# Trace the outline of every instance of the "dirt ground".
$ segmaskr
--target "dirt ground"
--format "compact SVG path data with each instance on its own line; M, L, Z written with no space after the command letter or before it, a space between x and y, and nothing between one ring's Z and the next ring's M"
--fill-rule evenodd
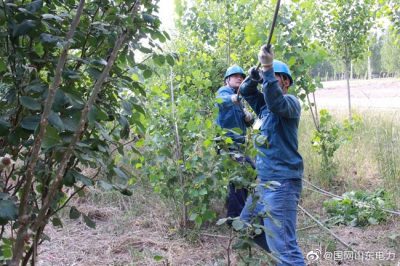
M352 108L359 110L375 110L379 111L386 110L391 111L396 110L400 111L400 79L389 78L385 79L359 80L350 80L350 86L351 104ZM343 80L339 81L335 81L323 82L324 89L320 89L316 91L316 101L319 107L319 108L348 109L348 99L347 82Z
M52 239L43 243L40 248L38 265L177 265L227 265L228 230L211 225L193 235L184 237L176 231L172 212L152 193L143 191L136 193L131 200L120 197L106 200L94 199L75 203L78 209L96 221L97 229L90 229L80 220L65 219L64 228L54 228L50 224L44 232ZM400 217L393 217L384 224L362 228L358 228L347 226L333 227L331 231L355 250L348 250L317 226L303 229L313 223L299 210L299 242L305 256L309 259L310 265L363 265L367 266L382 265L400 265ZM354 80L350 83L353 108L357 110L400 111L400 79L378 79L369 81L361 80ZM342 81L324 82L324 89L316 92L318 108L341 109L348 109L346 82ZM306 202L304 207L318 213L321 207L320 201ZM241 265L235 251L231 255L232 265Z

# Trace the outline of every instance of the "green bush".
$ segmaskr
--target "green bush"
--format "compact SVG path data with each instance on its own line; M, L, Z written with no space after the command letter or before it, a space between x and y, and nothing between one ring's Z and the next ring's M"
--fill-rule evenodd
M386 221L388 214L383 210L391 205L387 198L387 194L382 188L374 192L356 191L352 191L344 193L341 198L335 198L325 201L323 205L329 215L333 218L330 222L332 224L342 224L354 226L364 226L376 224Z

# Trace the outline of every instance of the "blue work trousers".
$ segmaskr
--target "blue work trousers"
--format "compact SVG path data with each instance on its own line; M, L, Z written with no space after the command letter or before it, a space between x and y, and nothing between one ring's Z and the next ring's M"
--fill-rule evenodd
M248 197L245 205L240 216L241 219L247 222L254 222L261 218L266 229L267 233L260 236L265 237L265 241L259 237L254 238L255 242L265 250L272 253L279 261L277 265L289 265L300 266L305 265L304 258L297 242L296 230L297 208L302 188L302 179L286 179L278 181L280 185L274 185L266 186L265 182L261 181L255 190L255 194ZM253 198L257 199L256 204L253 204Z
M248 193L248 190L245 188L236 188L234 184L230 182L228 186L227 208L227 217L231 217L232 218L240 216L242 210L245 205ZM255 170L255 166L253 161L247 156L239 156L241 157L234 158L234 160L241 164L247 163L248 164Z

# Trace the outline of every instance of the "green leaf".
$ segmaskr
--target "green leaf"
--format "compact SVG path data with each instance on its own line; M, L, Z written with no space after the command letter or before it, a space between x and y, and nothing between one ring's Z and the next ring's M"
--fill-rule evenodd
M130 127L129 128L129 123L125 116L120 116L118 119L119 122L122 128L121 127L120 133L120 137L124 139L129 137Z
M154 260L158 262L162 260L163 258L164 260L164 257L160 255L155 255L153 258Z
M83 218L84 221L87 226L94 229L96 228L96 224L95 223L91 218L86 215L82 214Z
M26 5L26 9L31 12L34 13L38 11L42 8L43 4L43 1L41 0L36 0Z
M203 188L199 191L199 195L203 196L208 194L208 193L206 188Z
M256 227L255 231L254 231L256 235L258 235L262 234L263 231L261 230L263 229L257 228Z
M152 38L157 39L162 43L164 43L166 41L166 37L161 33L159 31L155 31L150 33Z
M142 106L141 106L137 104L132 104L132 105L136 110L145 115L146 114L145 111Z
M227 222L228 218L221 218L223 219L219 219L216 224L217 225L219 226Z
M71 170L72 175L74 176L76 181L79 181L83 183L84 185L89 186L93 186L94 184L93 180L84 175L80 173L75 170Z
M18 216L18 209L16 205L13 201L9 200L2 200L4 199L0 200L0 225L5 225L8 221L12 220L16 220Z
M60 138L56 129L51 126L47 126L45 135L42 142L42 148L47 149L51 148L51 147L55 146L60 143Z
M29 92L36 92L40 93L44 91L46 88L48 86L42 83L38 80L34 80L26 87L26 91Z
M155 54L154 56L153 54L153 59L156 64L160 66L164 65L165 61L165 57L163 55L159 55Z
M232 228L233 226L234 230L239 231L244 228L244 222L240 220L234 220L232 223Z
M56 36L46 33L41 33L40 36L40 41L43 43L54 44L61 41L60 37Z
M87 72L91 78L92 77L95 80L97 80L101 74L102 73L99 69L92 67L91 67L87 69Z
M43 19L48 20L53 20L60 21L60 22L64 20L59 16L52 14L43 14L41 15Z
M147 69L143 71L143 77L146 79L151 77L153 73L151 70Z
M12 250L13 244L15 240L10 239L12 238L7 238L3 237L2 240L2 244L0 244L0 257L2 257L2 259L6 259L7 260L12 258Z
M9 133L9 129L11 125L10 124L9 122L4 120L0 118L0 136L5 136Z
M107 64L107 61L101 58L102 59L97 59L92 61L91 63L95 65L104 66L108 65Z
M43 45L39 42L35 44L34 46L34 50L41 58L44 54L44 50Z
M130 189L126 188L124 188L120 190L120 192L122 195L131 196L133 195L133 193Z
M70 208L70 212L69 215L70 219L77 219L79 218L81 214L77 209L75 206L73 206Z
M72 171L68 171L63 178L63 185L67 186L68 187L72 187L75 183L76 182L74 177L71 172Z
M6 60L1 60L0 63L0 72L6 71L7 69L7 65L5 61Z
M57 217L53 217L51 221L52 221L53 226L58 227L63 227L63 225L61 219Z
M41 110L41 104L38 102L33 98L28 96L21 96L20 99L20 101L22 105L30 110Z
M97 183L100 187L106 191L109 191L113 189L113 186L109 183L102 180L98 181Z
M37 22L33 20L24 20L22 23L18 24L13 27L13 34L12 34L14 38L17 37L24 35L25 35L37 26Z
M116 175L121 178L125 180L128 180L129 178L125 172L123 171L118 167L114 167L113 170Z
M267 146L267 147L269 146L269 142L268 141L267 136L261 134L257 134L259 135L256 135L254 141L255 139L255 144L258 146Z
M190 221L193 221L197 218L198 214L196 213L192 213L189 218Z
M143 12L142 14L144 21L149 22L147 23L153 24L154 20L155 22L155 17L153 15L146 13Z
M30 116L23 118L23 120L21 122L21 126L22 128L34 131L38 127L40 120L40 116L38 115L34 115L36 116Z
M143 47L143 46L139 48L139 52L140 51L143 53L147 54L152 53L152 50L146 47Z
M198 215L194 221L195 221L196 225L196 226L200 227L203 222L203 220L202 216Z
M166 59L167 63L171 66L173 66L175 62L174 58L170 55L168 54L166 57Z
M94 123L100 121L108 120L108 116L103 110L99 108L95 105L93 105L93 106L90 110L88 116L88 120L90 125L96 124Z
M48 118L49 123L53 126L60 132L64 131L65 129L64 124L59 115L59 114L52 111L51 112Z
M378 220L372 217L369 217L368 220L369 224L373 225L377 225L378 224Z
M79 125L80 117L81 113L79 112L75 112L77 113L73 113L72 116L68 117L62 118L63 123L65 127L65 130L72 131L70 132L75 132L77 128Z

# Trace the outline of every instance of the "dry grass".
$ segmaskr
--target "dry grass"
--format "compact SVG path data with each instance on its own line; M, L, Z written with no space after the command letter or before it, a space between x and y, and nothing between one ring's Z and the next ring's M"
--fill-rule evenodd
M220 260L224 261L225 251L223 247L226 240L225 238L202 235L195 242L191 242L178 233L170 210L158 197L151 192L137 191L131 199L114 193L103 195L100 200L98 195L91 200L79 204L78 209L96 221L96 229L90 229L82 221L66 219L62 230L49 225L45 233L52 239L43 243L40 248L39 265L208 265L212 265Z
M90 229L81 220L71 220L67 218L62 229L55 228L51 226L47 226L46 233L52 240L44 242L40 248L39 265L166 265L227 265L227 254L225 249L227 245L229 232L210 223L206 228L211 234L206 234L194 231L188 231L186 237L181 233L177 231L171 211L159 197L150 191L139 188L133 197L128 198L115 193L97 193L84 202L80 201L77 207L80 211L87 214L96 221L97 229ZM383 251L388 252L399 252L400 236L391 242L390 238L400 231L399 219L393 219L382 225L368 227L363 229L350 227L333 227L333 231L357 250L375 252ZM310 251L321 245L332 250L343 250L342 246L334 241L332 237L325 233L318 227L307 229L299 232L299 243L305 255ZM324 196L305 190L301 204L322 220L326 217L321 205ZM314 223L300 211L298 229ZM232 256L233 261L232 265L244 265L239 262L236 250ZM317 265L337 265L330 261L322 261ZM360 265L360 261L356 262L342 262L342 265ZM378 265L369 262L364 265Z

